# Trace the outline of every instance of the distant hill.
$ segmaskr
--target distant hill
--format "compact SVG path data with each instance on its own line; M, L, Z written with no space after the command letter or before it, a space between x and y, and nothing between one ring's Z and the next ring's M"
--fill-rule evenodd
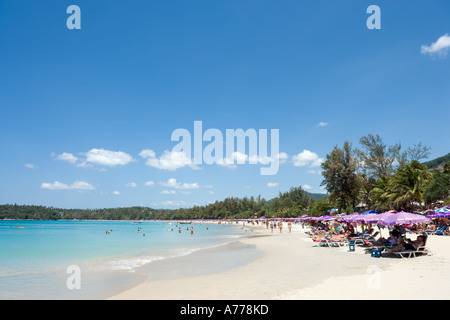
M321 198L327 198L327 194L317 193L309 193L308 191L308 193L315 201Z
M436 168L442 171L444 163L450 160L450 153L447 154L447 155L440 157L424 163L429 169Z

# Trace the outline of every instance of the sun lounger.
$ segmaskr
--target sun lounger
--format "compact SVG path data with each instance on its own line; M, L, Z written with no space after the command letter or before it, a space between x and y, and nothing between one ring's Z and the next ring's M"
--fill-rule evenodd
M373 245L373 244L366 248L365 249L365 253L371 253L372 250L377 249L381 249L379 250L383 251L387 248L392 248L398 245L396 244L391 244L387 242L387 243L382 244L378 245Z
M391 252L402 258L407 257L409 258L414 257L418 254L432 255L433 254L430 249L424 246L420 247L415 250L404 250L396 252Z
M423 246L419 247L416 249L411 249L393 252L390 252L402 258L407 257L409 258L414 257L418 254L432 255L433 254L431 251L426 245L428 237L426 236L425 235Z
M362 243L360 244L365 244L367 240L362 238L351 238L350 240L354 241L355 244Z
M436 235L444 235L445 233L446 228L447 230L447 226L443 226L441 227L436 231Z
M337 241L329 239L321 239L319 242L319 246L324 247L338 247L345 246L347 243L348 239L339 240Z
M428 235L435 235L437 231L436 230L430 231L432 230L425 230L424 232Z
M355 241L355 244L362 243L360 244L365 244L368 242L366 241L375 240L375 237L379 234L378 230L376 233L372 235L368 234L364 234L364 235L357 237L353 237L349 239Z

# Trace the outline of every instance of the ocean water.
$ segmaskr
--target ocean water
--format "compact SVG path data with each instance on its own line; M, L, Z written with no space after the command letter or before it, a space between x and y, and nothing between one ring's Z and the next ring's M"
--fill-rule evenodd
M177 225L182 229L180 234L176 223L145 221L140 222L124 221L59 221L0 220L0 299L102 299L126 289L143 281L145 276L136 270L155 261L178 258L202 250L209 250L235 242L246 235L239 225L194 223ZM189 227L194 228L194 235L190 235ZM72 288L77 282L80 287ZM74 281L74 276L78 277L78 282ZM77 275L73 272L75 266Z

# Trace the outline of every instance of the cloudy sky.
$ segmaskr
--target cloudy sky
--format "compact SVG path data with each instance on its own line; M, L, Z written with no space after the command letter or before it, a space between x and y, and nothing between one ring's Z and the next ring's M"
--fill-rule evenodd
M95 208L139 205L160 208L174 208L205 204L228 197L261 196L269 199L293 186L301 186L309 192L322 192L320 164L331 149L347 140L356 146L360 137L371 133L380 135L387 144L401 143L406 147L420 142L432 148L431 159L447 154L450 146L448 136L450 69L450 4L447 0L423 1L254 1L250 0L188 1L8 1L0 0L0 104L1 112L0 141L0 203L34 204L67 208ZM267 154L253 157L248 149L225 156L226 130L254 130L259 138L266 129L268 141L273 129L279 132L278 149L274 153L269 142ZM203 135L203 145L195 146L194 121L202 121L202 133L223 134L223 160L211 164L194 162L195 152L205 151L211 142ZM179 128L192 135L191 154L179 151L171 136ZM81 10L81 29L67 29L67 6L77 4ZM381 29L367 29L367 7L377 4L381 11ZM260 170L276 159L280 163L276 174L262 175Z

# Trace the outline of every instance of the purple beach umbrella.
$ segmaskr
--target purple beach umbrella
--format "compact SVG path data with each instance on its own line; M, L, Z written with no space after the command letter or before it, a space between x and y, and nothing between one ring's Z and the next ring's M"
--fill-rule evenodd
M401 211L402 212L394 213L386 213L382 214L382 217L380 214L380 220L377 222L379 223L386 226L391 226L405 224L422 223L426 223L431 222L431 219L417 214Z

